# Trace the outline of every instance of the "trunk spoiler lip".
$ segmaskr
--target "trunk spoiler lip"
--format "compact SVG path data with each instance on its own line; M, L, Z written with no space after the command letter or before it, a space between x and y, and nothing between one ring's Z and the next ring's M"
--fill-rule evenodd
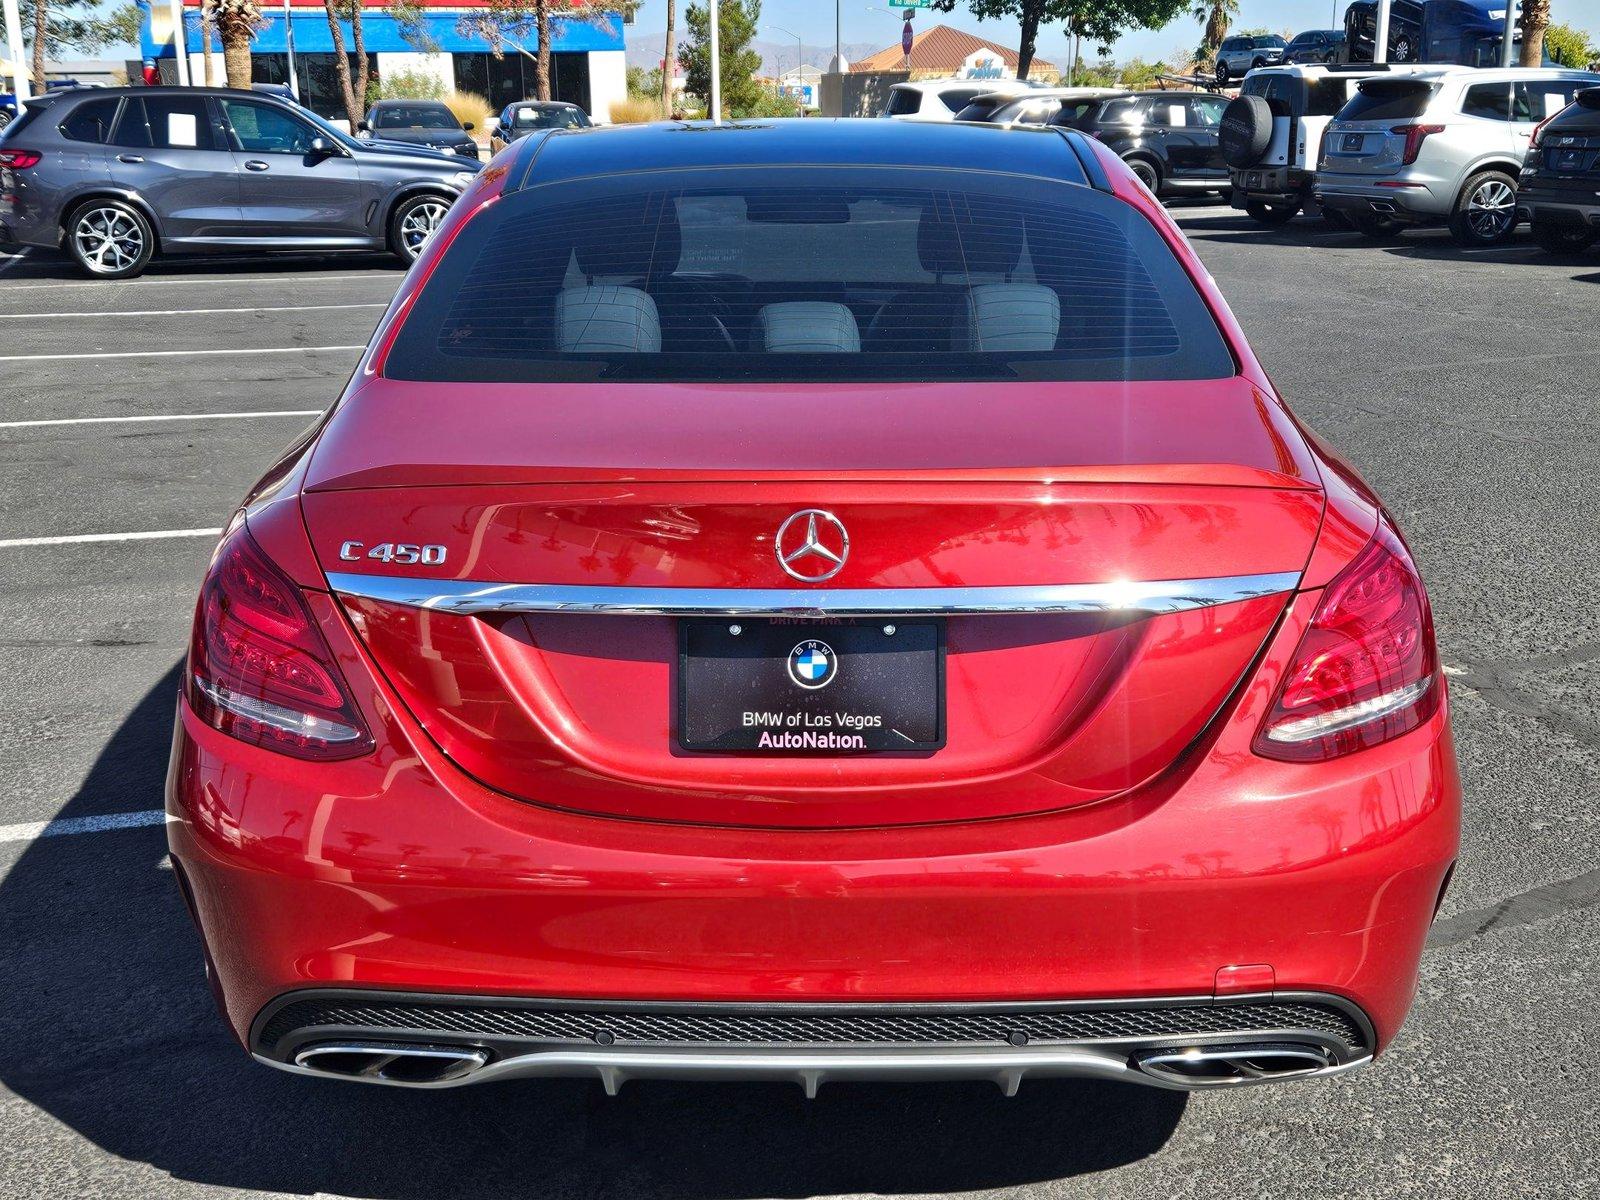
M328 572L330 590L341 595L458 615L568 613L638 616L705 616L870 617L923 615L1114 614L1141 616L1179 612L1294 592L1302 577L1300 570L1247 575L1181 580L1125 581L1048 585L809 589L687 588L482 582Z

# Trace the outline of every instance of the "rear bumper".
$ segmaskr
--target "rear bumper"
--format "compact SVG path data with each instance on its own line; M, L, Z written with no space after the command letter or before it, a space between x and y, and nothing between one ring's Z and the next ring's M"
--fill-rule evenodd
M1291 167L1267 167L1231 171L1234 207L1242 208L1247 200L1258 200L1270 202L1302 201L1310 195L1314 179L1314 172Z
M1336 211L1380 215L1411 223L1431 222L1445 219L1450 213L1454 198L1442 182L1408 176L1384 177L1384 182L1356 182L1346 176L1332 175L1325 172L1316 175L1312 190L1318 206Z
M1600 190L1587 190L1580 194L1550 190L1527 188L1520 191L1518 197L1519 207L1525 210L1531 219L1568 224L1600 225Z

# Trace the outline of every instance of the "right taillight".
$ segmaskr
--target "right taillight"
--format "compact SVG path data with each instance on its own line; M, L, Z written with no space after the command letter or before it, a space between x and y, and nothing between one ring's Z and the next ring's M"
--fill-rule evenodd
M201 720L232 737L297 757L323 760L349 758L368 752L373 744L329 650L295 584L272 564L240 521L220 544L203 583L193 631L186 683L188 699Z
M19 149L0 149L0 166L15 169L23 169L32 168L42 161L42 156L37 150Z
M1402 165L1409 165L1415 162L1425 139L1431 135L1444 132L1445 127L1441 125L1405 124L1392 127L1390 132L1405 136Z
M1326 588L1253 744L1257 755L1289 761L1321 761L1380 744L1418 727L1438 710L1442 691L1430 606L1419 575L1405 547L1387 523L1381 521L1371 542Z

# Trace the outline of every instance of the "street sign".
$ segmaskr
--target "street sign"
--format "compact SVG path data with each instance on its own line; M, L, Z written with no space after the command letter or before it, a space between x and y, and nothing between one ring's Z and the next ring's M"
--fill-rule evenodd
M914 37L912 26L908 18L903 30L901 42L903 52L908 58L911 53L913 45Z
M888 0L889 7L907 9L931 9L933 0Z

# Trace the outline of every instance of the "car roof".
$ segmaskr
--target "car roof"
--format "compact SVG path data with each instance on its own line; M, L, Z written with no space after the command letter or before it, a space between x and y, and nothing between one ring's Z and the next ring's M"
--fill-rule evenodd
M579 108L579 106L570 102L558 101L522 100L510 103L506 108L510 109L523 108L542 109Z
M1600 79L1600 75L1583 69L1558 67L1550 68L1499 67L1483 68L1460 66L1432 66L1413 72L1409 77L1431 81L1445 81L1468 80L1478 82L1490 82L1513 81L1519 79Z
M1057 87L1053 88L1031 88L1025 92L1011 91L1001 91L986 93L975 98L973 102L1000 101L1014 102L1037 99L1100 99L1122 94L1122 89L1095 87Z
M922 93L935 92L978 86L988 88L987 95L1007 93L1012 94L1036 90L1030 82L1019 80L982 80L967 78L950 77L941 79L908 82L904 81L893 85L891 90L912 91Z
M553 130L524 140L524 179L531 185L616 173L622 160L630 171L714 168L748 166L927 168L1027 175L1078 184L1089 183L1077 151L1062 131L1047 127L1017 128L974 122L917 123L860 118L793 118L713 123L702 121L595 127L578 130Z

